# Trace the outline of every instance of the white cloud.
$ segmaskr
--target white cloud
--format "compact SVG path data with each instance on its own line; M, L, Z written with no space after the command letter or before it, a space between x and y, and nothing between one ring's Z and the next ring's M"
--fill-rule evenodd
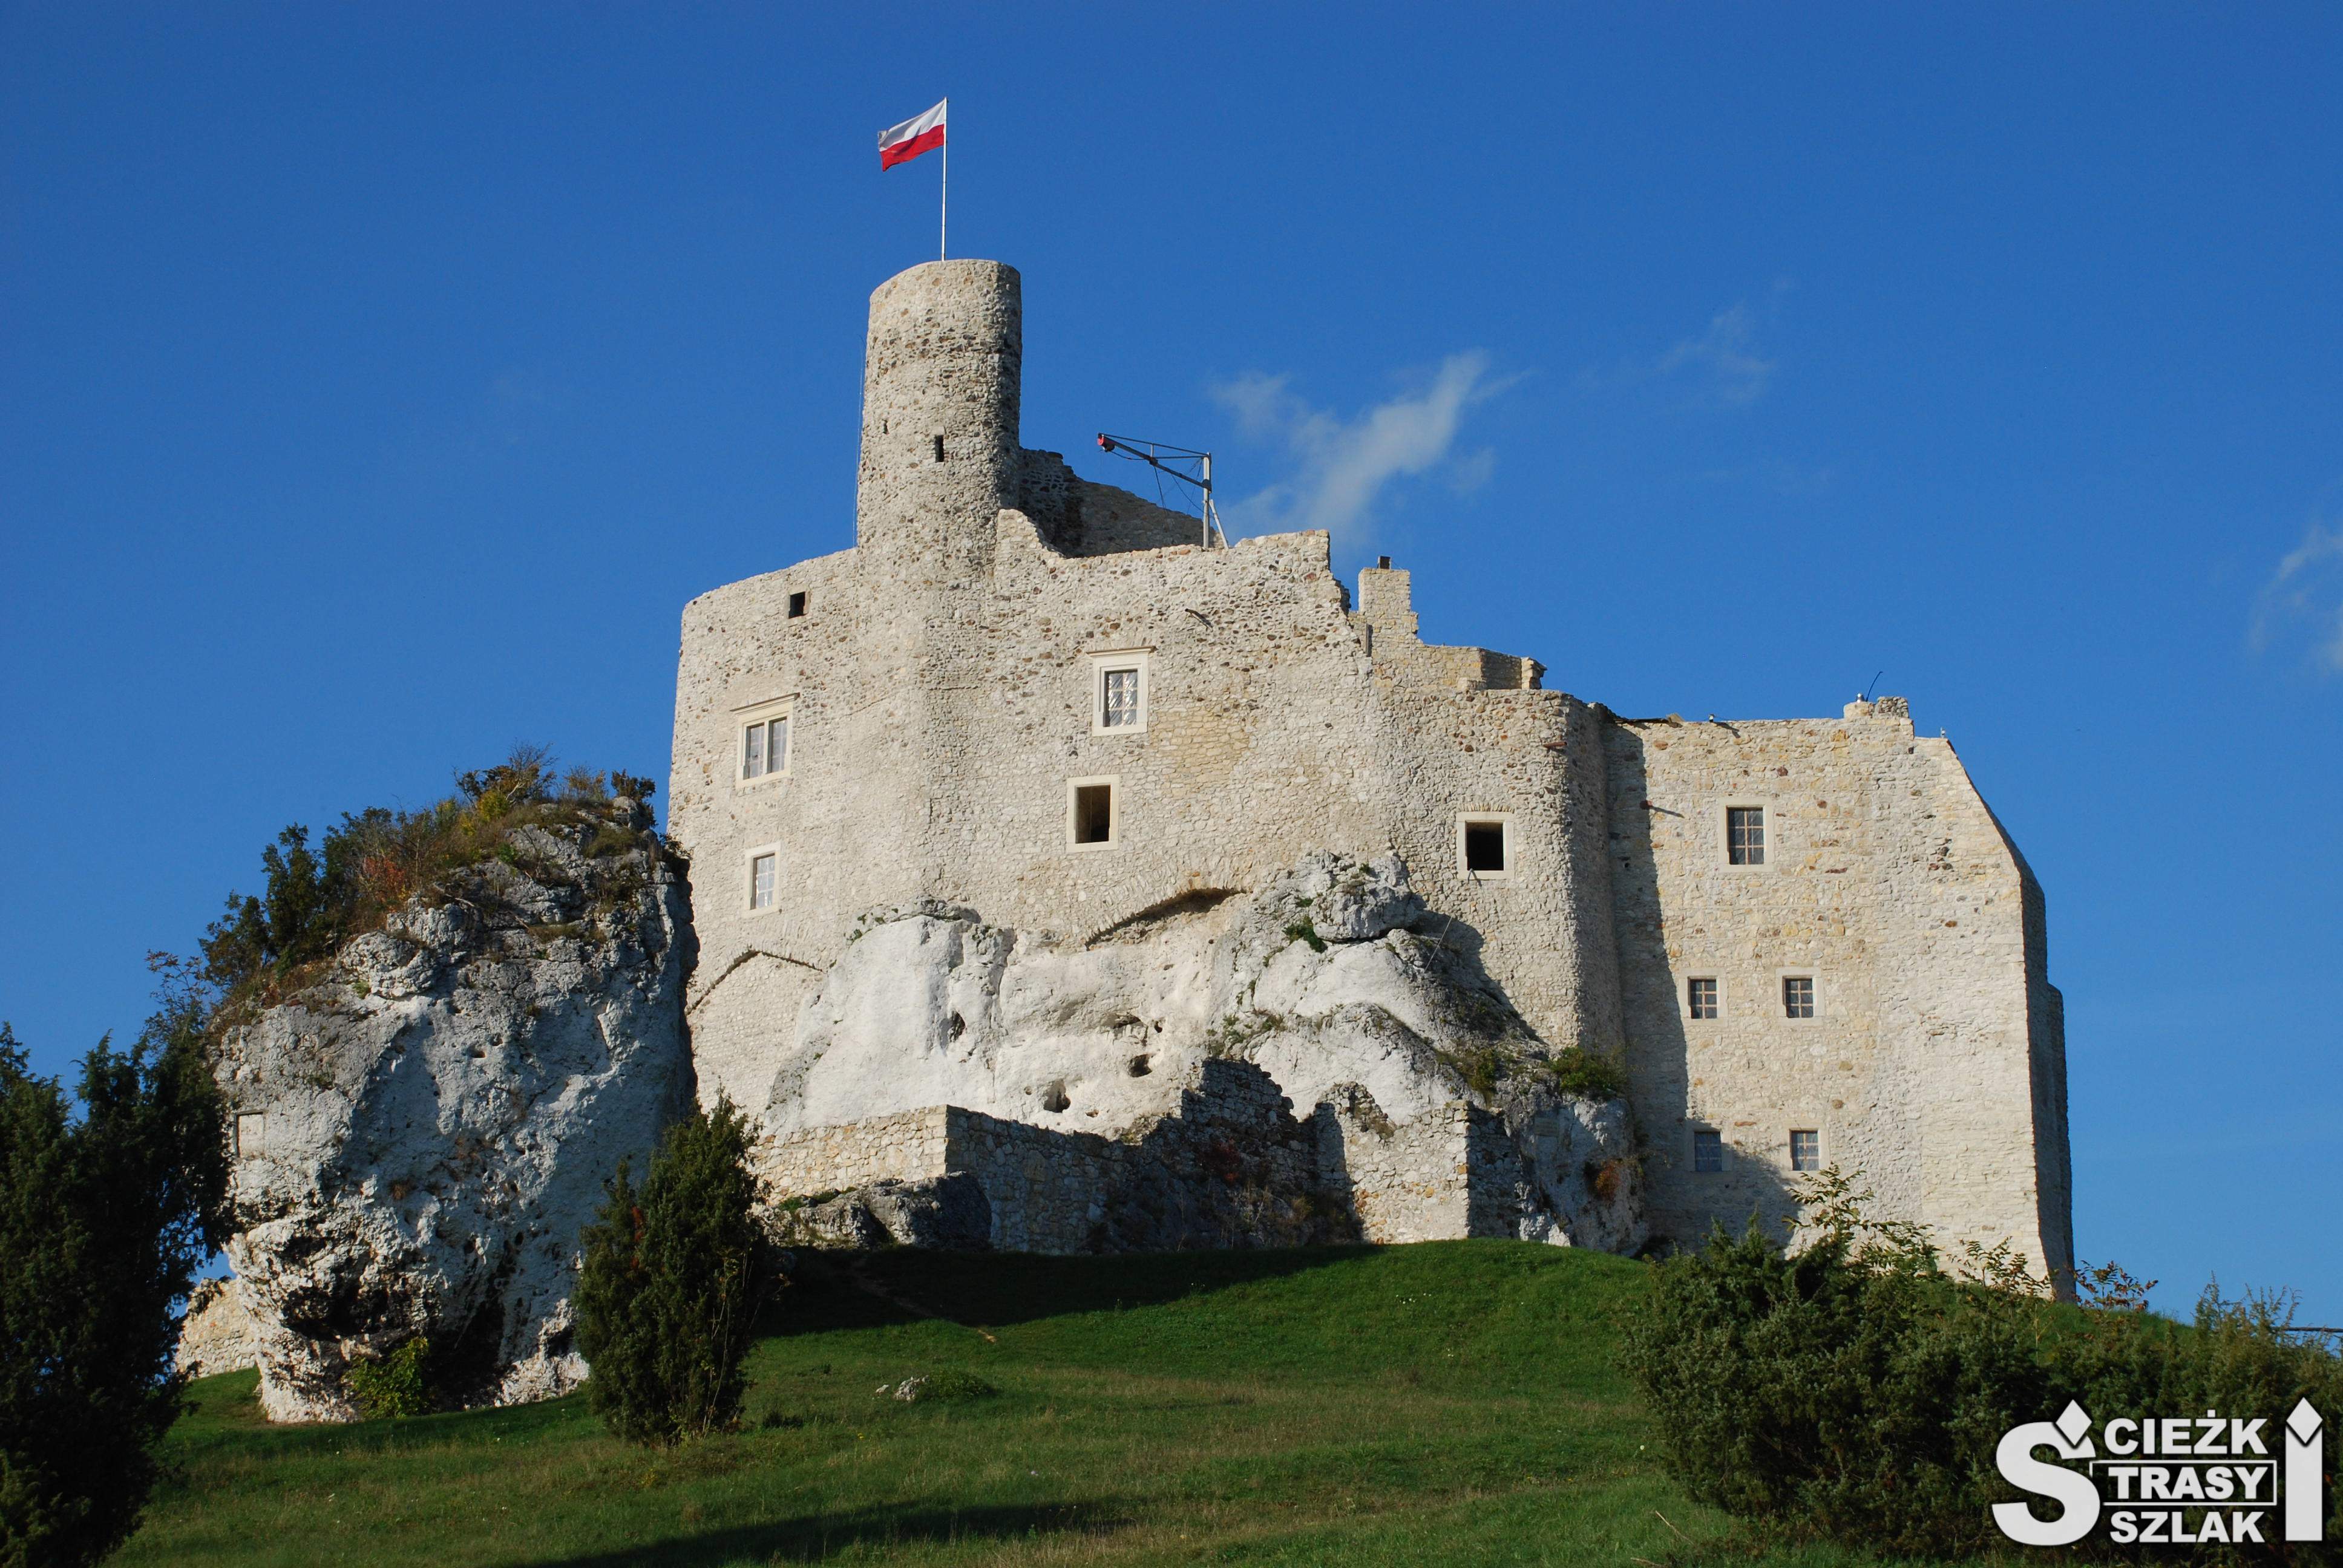
M2343 527L2330 528L2315 520L2308 526L2300 543L2282 558L2258 598L2249 632L2252 647L2260 652L2295 626L2308 626L2314 642L2314 662L2328 673L2343 674Z
M1484 484L1493 470L1494 454L1483 448L1452 464L1450 458L1466 410L1506 389L1512 379L1491 379L1487 355L1474 351L1448 357L1421 389L1390 399L1347 419L1312 406L1290 389L1288 377L1251 373L1212 389L1214 397L1235 415L1241 430L1252 438L1282 442L1298 461L1295 477L1252 496L1236 508L1247 520L1269 530L1323 529L1347 534L1345 542L1355 546L1375 519L1378 504L1393 481L1446 467L1446 477L1461 490Z
M1755 321L1746 303L1737 303L1713 317L1706 331L1699 337L1682 339L1649 367L1650 375L1664 377L1689 372L1705 381L1707 389L1719 402L1744 407L1764 395L1776 363L1761 356L1755 346Z

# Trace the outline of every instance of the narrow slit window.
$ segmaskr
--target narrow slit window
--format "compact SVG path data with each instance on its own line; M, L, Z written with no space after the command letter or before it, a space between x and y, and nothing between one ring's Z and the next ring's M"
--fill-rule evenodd
M1813 1172L1821 1171L1819 1131L1807 1130L1793 1130L1790 1134L1790 1151L1792 1170L1798 1172Z
M1073 798L1073 840L1078 845L1105 845L1112 842L1114 827L1113 788L1111 784L1100 783L1076 786Z
M787 618L802 618L807 613L809 596L808 591L794 591L789 594L787 609Z
M1724 1167L1722 1137L1719 1131L1708 1130L1695 1130L1693 1134L1693 1169L1697 1173L1720 1173Z
M1718 981L1713 978L1692 978L1687 982L1687 1004L1689 1016L1694 1020L1716 1020L1720 1015Z
M1810 977L1785 977L1782 983L1784 1016L1789 1019L1810 1020L1816 1016L1815 980Z
M1101 727L1106 729L1134 729L1141 724L1141 672L1137 668L1106 668L1102 673Z
M778 856L774 853L760 853L750 858L749 902L751 910L765 910L774 907L777 889L777 872Z
M946 459L944 436L938 434L933 437L933 451L934 460L938 463L943 463Z
M751 780L786 771L789 759L789 719L785 716L752 721L744 727L742 750L742 779Z
M1500 874L1508 871L1506 824L1501 820L1467 821L1463 826L1463 847L1464 868L1468 873Z
M1731 865L1758 866L1765 863L1765 831L1763 807L1729 807L1726 813L1728 859Z

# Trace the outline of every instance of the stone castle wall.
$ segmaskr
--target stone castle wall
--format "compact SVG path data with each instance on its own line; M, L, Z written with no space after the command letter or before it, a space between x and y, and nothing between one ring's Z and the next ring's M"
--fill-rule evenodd
M689 1007L702 1091L759 1106L802 1007L871 909L933 899L1080 944L1190 895L1254 890L1309 849L1402 857L1448 940L1467 948L1548 1044L1626 1053L1664 1233L1694 1240L1711 1219L1782 1207L1791 1128L1818 1130L1827 1161L1859 1165L1896 1212L2061 1263L2066 1245L2063 1052L2033 883L1949 749L1893 716L1717 726L1629 724L1541 682L1535 659L1422 641L1404 571L1363 572L1355 606L1332 573L1324 533L1272 536L1207 548L1195 520L1074 477L1055 456L1019 446L1021 296L1015 273L992 262L940 262L910 269L873 294L856 548L714 590L684 609L669 828L690 852L701 955ZM1709 865L1711 812L1738 790L1763 800L1783 848L1762 876ZM1098 732L1092 709L1101 656L1143 656L1149 693L1144 729ZM1385 1234L1456 1233L1446 1185L1376 1181ZM739 778L740 724L753 713L789 715L791 764L778 779ZM1111 846L1072 844L1069 792L1074 779L1112 779L1119 819ZM1459 820L1466 813L1505 819L1511 862L1502 877L1462 869ZM1766 1015L1769 990L1792 965L1815 968L1825 1016L1809 1026ZM1688 1026L1679 982L1703 965L1726 980L1724 1028ZM1735 1154L1718 1178L1690 1172L1690 1128L1719 1129ZM770 849L783 869L774 908L749 909L749 857Z

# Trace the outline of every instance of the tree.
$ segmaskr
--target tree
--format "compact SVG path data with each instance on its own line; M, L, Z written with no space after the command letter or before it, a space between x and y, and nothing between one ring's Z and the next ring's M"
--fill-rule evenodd
M11 1028L0 1028L0 1568L96 1563L133 1530L159 1470L156 1444L179 1412L181 1383L172 1366L178 1315L196 1268L222 1239L226 1169L222 1108L201 1049L205 1006L198 996L166 987L166 1004L127 1053L102 1042L84 1060L77 1093L70 1098L56 1080L34 1076Z
M739 1416L743 1389L741 1365L766 1282L759 1234L751 1215L757 1183L748 1166L747 1120L727 1098L710 1113L698 1112L669 1129L639 1189L624 1161L608 1185L608 1201L583 1235L584 1257L575 1301L579 1347L592 1369L588 1391L593 1406L616 1434L636 1443L667 1445L730 1426Z

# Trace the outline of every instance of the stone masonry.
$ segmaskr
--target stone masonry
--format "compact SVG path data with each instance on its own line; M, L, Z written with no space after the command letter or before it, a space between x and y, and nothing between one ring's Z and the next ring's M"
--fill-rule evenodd
M2070 1265L2063 1045L2057 993L2046 981L2041 891L1946 741L1919 739L1898 701L1854 705L1840 719L1736 723L1628 719L1544 685L1536 659L1421 640L1405 570L1363 571L1355 600L1333 574L1323 532L1204 545L1197 520L1075 477L1057 456L1021 447L1021 294L1012 268L973 259L915 266L871 297L855 547L703 594L683 611L669 829L689 855L700 955L688 1001L699 1089L764 1111L799 1195L974 1173L977 1111L964 1104L869 1104L843 1123L808 1123L777 1074L807 1072L799 1030L870 911L938 905L966 912L967 941L1040 954L1069 974L1134 933L1269 887L1312 850L1400 866L1423 908L1412 939L1470 959L1541 1062L1578 1049L1624 1064L1643 1145L1634 1173L1660 1239L1695 1241L1711 1222L1786 1213L1794 1151L1864 1174L1892 1214L1927 1222L1945 1241L2008 1240L2042 1267ZM1573 1137L1548 1103L1533 1115L1453 1081L1438 1105L1355 1113L1296 1050L1253 1053L1317 1140L1316 1191L1371 1240L1533 1231L1494 1217L1508 1181L1614 1182L1616 1161L1538 1153ZM1176 1114L1185 1068L1149 1102L988 1109L982 1118L1138 1147L1141 1114ZM1114 1030L1192 1066L1222 1022L1168 1004L1081 1022L1102 1054ZM1072 1247L1122 1155L1081 1146L1091 1198L1043 1203L1022 1236L994 1215L992 1244ZM1137 723L1104 722L1101 675L1139 670ZM1763 863L1731 863L1728 809L1763 813ZM1495 1126L1513 1150L1475 1189L1473 1128ZM746 734L785 719L783 765L753 770ZM1695 1017L1692 981L1714 981L1719 1017ZM1111 799L1111 813L1091 824L1077 803Z

